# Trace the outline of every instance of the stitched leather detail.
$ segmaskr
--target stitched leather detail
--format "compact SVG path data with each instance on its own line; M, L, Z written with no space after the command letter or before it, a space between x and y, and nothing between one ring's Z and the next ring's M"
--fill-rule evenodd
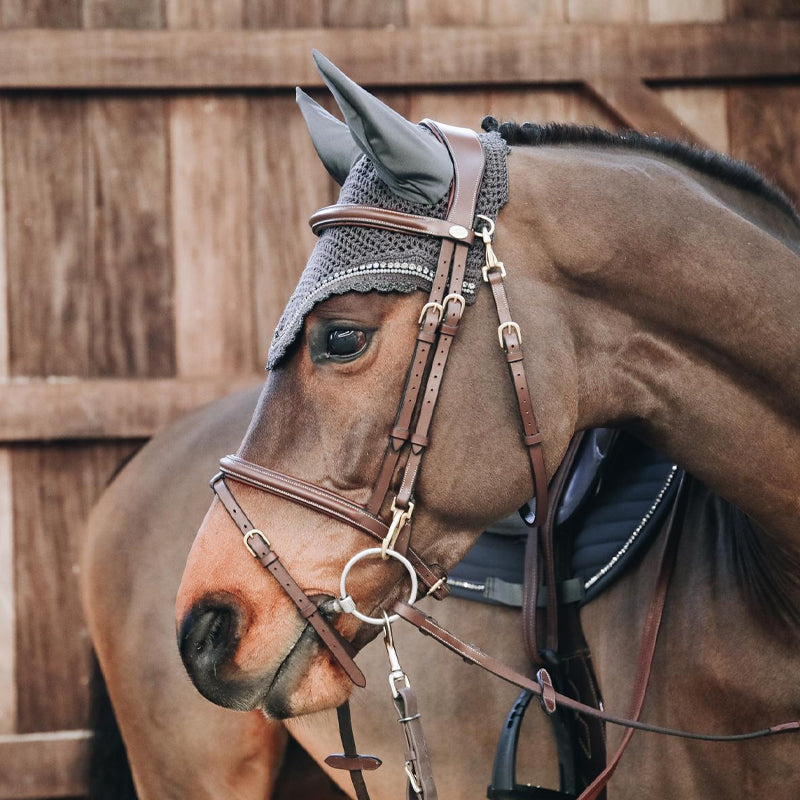
M428 236L473 244L475 235L470 225L466 227L467 235L462 237L451 235L452 221L416 215L368 206L338 204L323 208L313 214L309 220L313 233L317 235L327 228L336 226L351 225L380 228L386 230Z

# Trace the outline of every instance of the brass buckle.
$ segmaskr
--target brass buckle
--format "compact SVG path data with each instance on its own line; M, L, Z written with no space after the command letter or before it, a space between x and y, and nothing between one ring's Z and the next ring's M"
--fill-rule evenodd
M458 318L460 320L465 309L465 299L461 294L451 293L444 298L442 302L443 312L443 316L446 314L447 306L450 301L456 302L460 306Z
M250 544L250 538L255 535L258 535L267 548L271 550L271 545L269 541L262 531L258 529L252 529L243 535L243 540L246 547L253 557L259 558L259 555L255 552Z
M496 257L492 249L490 244L486 244L487 252L487 263L491 257L492 263L489 263L482 267L482 271L483 281L489 283L488 271L492 269L499 269L501 278L506 278L506 271L503 262L500 262Z
M436 581L430 588L427 592L425 596L427 597L435 593L441 586L447 582L448 576L444 575Z
M437 311L438 317L436 327L438 327L441 322L444 312L444 305L437 302L428 302L423 306L418 320L418 324L421 325L428 309L433 309Z
M400 509L396 507L396 497L392 502L391 509L393 513L393 518L387 534L382 543L381 548L381 555L384 560L388 558L387 551L394 548L394 544L403 528L411 519L414 509L414 502L409 502L408 509Z
M503 338L503 334L506 329L513 330L517 335L520 344L523 342L519 325L513 321L509 321L498 325L498 337L501 349L506 352L506 347Z

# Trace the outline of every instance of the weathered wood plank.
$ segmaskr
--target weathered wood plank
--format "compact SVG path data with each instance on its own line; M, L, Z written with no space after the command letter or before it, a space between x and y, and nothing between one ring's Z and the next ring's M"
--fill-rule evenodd
M0 379L4 379L9 374L10 366L10 356L8 302L8 287L6 253L7 243L5 188L6 183L4 149L4 107L0 102Z
M770 179L776 181L792 198L796 204L800 202L800 86L771 86L762 84L729 88L730 138L730 151L733 156L754 164Z
M296 111L293 97L282 95L250 98L250 159L252 174L249 208L251 223L256 304L256 337L259 363L264 364L275 326L314 245L316 239L307 223L308 217L318 208L333 201L333 194L339 190L319 160L307 132L303 119Z
M427 117L443 121L449 124L458 125L480 131L480 122L488 112L489 104L489 92L464 89L457 89L445 92L427 91L418 91L410 94L408 118L416 121Z
M180 97L172 100L170 121L172 188L172 218L175 265L175 296L177 363L178 374L188 376L237 374L256 370L258 362L254 320L256 300L254 296L249 234L250 167L248 160L248 103L244 95Z
M607 74L636 76L649 81L797 75L800 70L800 23L793 21L758 21L724 24L603 25L583 24L500 27L424 27L413 29L310 29L257 31L197 30L167 31L75 31L23 30L0 33L0 88L82 87L87 88L165 88L256 87L285 88L322 85L308 54L316 46L366 86L396 85L399 74L406 85L432 86L529 84L539 82L572 82Z
M15 612L13 570L13 536L11 502L11 459L7 448L0 448L0 644L0 689L0 734L16 731ZM8 376L9 366L6 266L5 261L6 241L3 156L3 125L2 108L0 108L0 378L4 379Z
M607 109L586 92L559 87L543 89L539 88L528 90L499 90L490 92L487 112L502 121L544 123L552 121L561 122L570 122L583 125L596 125L600 127L614 129L618 122Z
M717 22L726 20L726 3L731 0L649 0L647 18L652 23L693 22Z
M622 23L644 22L647 18L647 10L648 0L606 0L602 3L595 0L566 0L567 6L567 19L571 22Z
M244 17L242 0L165 0L168 27L174 29L239 29L243 27Z
M162 0L83 0L83 23L86 28L156 29L164 27L164 12Z
M663 87L655 90L663 103L683 122L714 150L728 153L729 147L727 89L723 88L704 86L690 86L688 87Z
M543 22L567 22L567 10L565 0L493 0L488 6L485 22L490 25L531 25L534 21Z
M107 484L117 464L140 446L140 441L93 443L62 442L57 445L20 445L14 448L13 512L14 525L17 644L18 729L20 733L67 730L86 727L89 713L89 680L92 667L91 646L79 596L79 564L89 511Z
M668 86L654 89L662 101L675 115L678 119L692 130L713 149L725 152L728 147L727 97L725 88L713 86ZM726 0L648 0L648 18L650 22L662 23L671 22L725 22L727 18Z
M79 555L88 511L96 497L92 445L62 443L57 446L16 446L13 455L14 478L12 487L15 560L16 635L17 649L18 730L23 733L69 729L86 726L88 719L88 690L90 671L90 645L79 598L78 573Z
M729 19L765 19L796 18L800 17L800 4L795 0L727 0Z
M665 105L657 94L638 79L608 78L599 78L587 81L585 85L593 95L615 115L624 126L646 133L653 133L669 138L679 139L706 148L710 146L694 131Z
M20 28L79 28L81 24L81 0L0 0L0 21L5 29Z
M36 797L61 798L85 795L88 790L85 772L92 732L85 730L70 730L53 733L39 733L20 735L0 736L0 796L5 800L31 800Z
M93 279L90 374L97 376L169 376L175 373L172 259L169 214L169 162L167 148L167 101L161 98L132 96L123 99L90 97L87 116L88 184L90 188L88 216L90 235L89 257Z
M268 29L317 28L324 26L326 0L304 0L300 2L288 3L284 0L245 0L245 27L251 29Z
M16 730L17 721L16 656L16 632L14 574L14 554L11 485L11 460L7 448L0 448L0 640L1 644L0 649L0 734L10 733Z
M437 2L431 3L424 0L406 0L407 10L407 22L410 27L436 26L455 25L453 26L479 25L484 21L486 10L484 0L437 0Z
M406 24L406 5L413 0L381 0L377 3L372 0L326 0L323 26L335 28L379 28L385 26L402 26ZM441 3L437 0L436 4L430 4L433 9Z
M8 384L0 384L0 442L46 441L64 439L117 439L150 437L160 428L188 411L239 389L257 385L265 379L262 373L226 377L194 379L147 379L133 380L115 379L75 381L18 381Z
M4 100L4 145L6 190L7 260L11 374L34 375L87 375L89 371L88 354L89 328L89 276L86 260L84 157L84 101L76 98L26 97L16 96Z

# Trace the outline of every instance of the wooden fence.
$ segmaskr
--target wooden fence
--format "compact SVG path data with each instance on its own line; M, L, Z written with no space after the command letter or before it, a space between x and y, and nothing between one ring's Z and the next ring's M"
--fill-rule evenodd
M485 112L506 119L624 125L692 140L752 161L797 199L800 194L800 2L784 0L351 0L0 0L0 636L0 800L83 795L90 648L78 601L78 557L87 513L118 461L171 418L232 388L260 380L271 330L313 243L305 221L311 211L334 198L334 188L315 156L293 101L293 85L320 86L309 56L315 46L411 119L428 116L476 128Z

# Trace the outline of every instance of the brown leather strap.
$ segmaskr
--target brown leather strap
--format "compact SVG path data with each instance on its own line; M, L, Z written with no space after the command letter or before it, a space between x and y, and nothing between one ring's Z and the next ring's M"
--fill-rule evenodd
M362 688L367 684L363 673L353 660L356 652L352 645L345 639L322 614L317 606L299 586L271 548L266 536L256 529L234 497L221 473L212 482L212 487L233 520L245 536L245 543L250 551L275 578L297 607L301 615L312 626L354 684Z
M465 243L455 243L448 248L452 253L452 264L447 298L451 298L444 307L436 351L432 361L415 431L415 435L396 501L398 508L409 508L424 450L423 442L428 442L430 426L436 406L452 342L466 304L461 294L469 249ZM484 170L484 156L481 142L473 132L426 120L422 123L427 125L448 147L454 167L453 195L447 217L449 222L472 229L477 201ZM398 544L401 548L406 541L401 539ZM443 241L443 254L448 243Z
M412 499L417 476L425 448L424 442L429 440L430 429L452 343L457 330L463 309L463 301L450 300L445 307L437 345L426 384L411 447L400 488L397 494L397 507L407 508ZM460 297L468 251L465 246L455 245L449 297Z
M557 581L553 541L556 511L584 435L582 431L573 436L562 461L551 482L549 489L551 501L547 516L540 525L530 531L526 545L522 611L523 621L523 639L527 655L532 664L540 663L540 650L542 646L554 654L559 652L558 633L559 629L558 614ZM538 599L541 580L541 567L543 561L547 600L545 608L546 623L546 642L542 645L538 630Z
M684 495L685 473L681 472L675 499L666 526L666 536L653 595L645 622L637 661L636 676L629 714L633 720L639 720L648 687L657 640L663 616L669 586L675 565L682 524L685 501ZM603 770L581 794L578 800L595 800L602 793L617 767L634 733L634 728L628 728L619 746L611 760Z
M460 294L463 281L463 269L466 261L467 245L474 241L473 219L484 168L484 155L480 141L472 131L424 120L423 122L448 148L454 168L454 178L447 219L438 221L446 226L470 230L470 236L462 239L446 236L442 242L436 272L424 313L420 321L421 327L387 450L367 508L372 514L378 514L387 496L404 445L413 439L420 456L428 441L427 430L423 433L419 426L412 434L410 427L418 402L423 380L440 326L453 334L464 307L453 301L443 307L448 281L450 294ZM398 507L407 509L413 489L413 479L410 488L406 486ZM410 528L401 532L401 537L396 545L400 552L406 551ZM406 476L415 478L419 466L418 462L405 472Z
M475 664L511 684L531 691L539 698L542 694L542 687L539 683L516 671L472 645L465 643L440 625L436 620L404 602L398 601L391 610L423 633L429 635L469 663ZM792 721L762 729L739 734L727 735L704 734L668 728L614 715L607 711L588 706L556 691L554 697L556 704L585 715L598 718L608 723L659 734L697 740L723 742L742 741L790 732L800 731L800 721Z
M388 533L388 526L381 520L367 512L364 507L342 496L302 480L252 463L233 455L228 455L220 460L220 469L223 474L251 486L288 499L353 526L381 541Z
M409 441L411 434L410 428L421 390L442 315L441 308L448 282L454 246L452 242L446 241L441 246L437 269L421 322L414 353L406 378L405 386L378 479L366 507L373 514L378 515L388 493L404 445Z
M459 225L449 219L441 219L409 214L371 206L340 204L325 207L312 214L309 221L313 233L319 235L325 228L341 226L352 226L369 227L417 235L424 235L472 244L475 238L471 223Z
M370 800L369 793L361 770L374 770L381 766L381 760L375 756L358 754L352 724L349 702L348 700L337 708L337 717L343 749L343 754L334 754L327 756L324 760L327 765L336 769L344 769L349 771L356 795L358 800Z
M527 449L532 470L536 502L536 519L539 524L546 518L548 509L547 475L542 452L542 436L538 428L528 384L523 365L523 355L519 328L512 318L503 280L503 271L498 268L487 269L487 277L493 293L499 321L499 333L513 383L523 427L523 442Z
M229 455L220 460L220 470L222 474L247 485L280 496L351 525L368 534L377 540L382 542L388 533L388 525L372 515L363 507L337 494L297 478L262 467L233 455ZM416 552L409 548L406 555L423 583L429 590L439 584L432 595L440 599L448 594L449 590L442 581L442 575L425 563Z
M421 719L416 696L410 686L398 686L394 702L400 716L398 720L401 724L406 742L405 760L409 779L407 790L408 800L437 800L438 795L435 784L427 742L422 728ZM412 783L412 778L417 783L416 788Z

